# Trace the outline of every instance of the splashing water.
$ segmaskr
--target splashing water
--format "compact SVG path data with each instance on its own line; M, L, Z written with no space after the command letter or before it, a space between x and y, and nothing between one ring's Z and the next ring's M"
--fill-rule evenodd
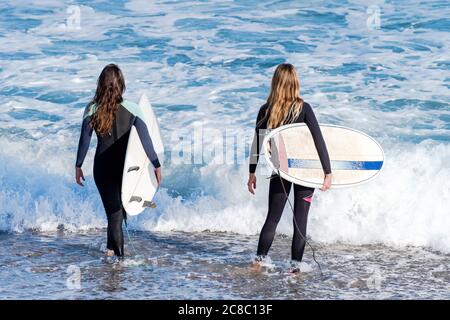
M59 267L61 279L64 273L54 252L71 252L67 263L87 261L81 272L91 278L108 274L93 258L61 245L54 232L65 232L68 243L79 243L81 248L95 236L80 235L88 230L103 240L106 220L92 177L92 148L85 162L86 188L79 188L73 182L73 169L83 107L93 95L97 77L105 63L116 62L123 69L127 83L126 98L137 101L143 91L149 96L159 119L168 154L162 187L155 200L159 207L129 220L130 230L140 231L142 246L154 233L168 240L176 230L179 243L163 242L156 252L143 250L142 265L158 268L146 258L164 256L169 266L177 264L187 274L173 279L172 288L180 284L186 294L194 296L193 283L203 286L199 296L244 297L271 297L263 288L269 279L284 285L279 297L357 297L362 290L367 298L432 297L423 291L402 294L401 287L409 276L413 286L420 287L420 274L435 280L436 297L448 297L448 286L437 284L441 280L447 281L450 249L450 218L447 206L450 199L450 184L449 31L450 6L444 1L386 3L374 0L372 10L362 1L316 1L308 3L268 1L170 2L132 0L124 2L78 1L78 5L51 0L43 2L30 0L13 4L1 3L0 41L0 230L10 234L1 234L21 258L4 260L2 267L18 265L17 272L25 272L27 280L40 281L53 275L44 271ZM242 138L251 136L256 115L267 94L274 66L288 60L298 68L303 98L312 105L320 122L344 125L367 132L381 143L386 153L385 169L374 182L355 188L316 194L311 208L308 234L319 249L319 258L333 276L324 282L305 280L313 289L304 295L294 290L300 282L272 273L252 278L242 266L254 252L258 233L265 219L268 182L260 175L256 197L247 194L245 186L247 174ZM179 136L190 139L199 125L205 134L213 129L237 139L223 147L224 139L211 140L203 145L203 156L195 165L178 163L173 158L180 145ZM173 255L181 243L194 246L198 240L211 259L200 270L211 270L210 278L196 272L196 255L202 256L201 249L194 250L188 262ZM281 268L276 259L288 260L288 240L281 235L292 235L291 215L287 210L278 228L282 241L272 249L275 266ZM94 282L98 289L93 297L132 297L113 290L114 285ZM240 292L222 285L226 278L249 279L249 291ZM207 154L216 146L241 152L225 165L218 154ZM23 255L39 244L43 248L30 251L31 257L49 257L50 263L35 272L31 264L37 261ZM356 280L345 276L345 268L356 261L365 268ZM87 292L65 293L55 284L48 297L87 297ZM117 279L118 287L127 287L132 280L134 261L117 273L126 278L127 286ZM2 287L1 297L23 296L24 290ZM367 287L382 281L390 289L382 294ZM330 281L340 288L338 296L324 288ZM176 293L159 288L162 297L173 297ZM2 283L9 283L14 275L2 273ZM421 259L422 254L434 256L428 264ZM398 266L387 272L392 261L400 261ZM392 279L403 272L405 281ZM206 243L211 237L221 245Z

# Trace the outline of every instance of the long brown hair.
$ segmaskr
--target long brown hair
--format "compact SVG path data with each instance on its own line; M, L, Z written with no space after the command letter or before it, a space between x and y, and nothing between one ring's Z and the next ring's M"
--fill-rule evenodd
M273 76L271 86L271 90L267 100L268 107L266 113L265 119L268 118L267 124L267 128L276 128L284 124L291 123L298 117L301 112L303 104L303 101L300 97L300 86L295 67L291 64L286 63L278 65Z
M102 71L98 79L96 93L90 104L96 104L96 112L92 115L91 126L95 129L97 134L101 135L105 135L111 132L112 127L115 117L116 112L119 106L123 101L122 96L126 88L123 75L119 67L114 64L107 64Z

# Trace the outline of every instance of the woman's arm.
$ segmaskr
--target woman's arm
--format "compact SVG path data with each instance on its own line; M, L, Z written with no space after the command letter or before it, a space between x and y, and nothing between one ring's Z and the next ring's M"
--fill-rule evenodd
M92 117L88 116L83 119L80 136L79 141L77 154L76 165L77 168L81 168L89 148L90 143L92 135L93 129L90 123Z
M314 141L321 163L323 170L326 175L331 174L331 168L329 156L324 139L323 138L318 122L312 109L310 105L305 102L303 106L305 114L305 120L304 120L310 131Z
M249 178L247 183L248 189L250 193L255 194L256 184L256 177L255 173L259 159L259 155L263 139L261 139L260 134L261 134L260 129L260 123L265 114L266 109L264 104L260 109L256 121L254 135L252 144L250 152L249 167Z
M154 149L152 141L150 136L148 132L148 128L143 120L136 116L133 124L136 128L139 137L141 141L147 156L150 160L155 168L156 169L160 167L161 165L159 161L158 157Z
M260 149L259 140L259 134L255 128L253 140L251 147L250 153L249 168L249 173L255 173L259 159L259 147Z
M77 184L83 186L82 180L85 180L83 172L81 168L89 148L91 138L93 129L90 123L92 117L88 116L83 119L81 130L78 147L76 163L76 171L75 176Z
M252 144L250 152L249 165L249 173L255 173L259 159L259 155L261 147L262 141L264 139L261 139L260 134L260 130L258 124L261 120L265 114L266 107L265 109L264 105L260 110L257 117L255 127L254 135Z

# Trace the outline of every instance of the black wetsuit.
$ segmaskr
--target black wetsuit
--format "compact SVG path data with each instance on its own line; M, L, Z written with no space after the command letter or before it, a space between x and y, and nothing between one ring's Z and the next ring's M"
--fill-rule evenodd
M127 145L131 127L135 126L146 153L155 168L161 167L155 151L145 123L142 119L133 114L124 107L120 105L116 113L111 132L105 135L101 135L97 134L98 142L95 155L93 173L95 182L101 197L108 221L107 236L107 248L114 251L117 256L123 257L124 253L124 246L122 226L123 219L126 219L126 213L122 205L121 196L122 177ZM90 123L92 114L87 113L83 120L80 137L77 155L76 166L81 167L88 150L93 130Z
M263 257L267 255L275 235L276 228L282 215L287 199L283 187L286 189L286 193L289 195L292 183L284 179L281 179L277 174L273 174L270 179L268 209L268 214L260 235L257 252L258 257ZM297 261L302 260L305 245L305 241L302 236L306 237L307 221L310 204L315 189L294 184L294 215L295 221L302 234L301 236L294 224L294 233L292 241L292 260ZM310 105L305 102L298 117L294 122L299 123L304 122L308 127L312 135L325 174L331 173L331 167L328 153L318 122ZM259 153L264 136L267 130L267 117L265 117L268 105L266 104L261 107L257 117L255 133L250 159L249 172L255 173L259 157Z

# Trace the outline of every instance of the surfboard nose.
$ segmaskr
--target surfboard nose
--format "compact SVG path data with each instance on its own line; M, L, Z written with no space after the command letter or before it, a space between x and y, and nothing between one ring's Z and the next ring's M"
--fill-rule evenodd
M138 103L140 106L145 105L149 105L150 103L148 98L146 94L144 93L143 93L140 98L139 101L139 103Z
M330 164L333 174L333 181L332 188L341 188L355 186L369 181L376 177L382 169L384 162L384 153L380 145L373 138L358 130L340 126L321 124L320 128L327 147L330 160ZM279 172L282 177L291 182L313 188L321 187L324 177L323 164L316 147L316 143L308 127L303 123L296 123L283 126L273 130L265 137L264 144L266 161L272 169Z
M288 168L288 161L285 143L284 144L283 136L280 134L275 136L269 140L270 144L270 150L272 163L276 169L278 169L287 172Z

